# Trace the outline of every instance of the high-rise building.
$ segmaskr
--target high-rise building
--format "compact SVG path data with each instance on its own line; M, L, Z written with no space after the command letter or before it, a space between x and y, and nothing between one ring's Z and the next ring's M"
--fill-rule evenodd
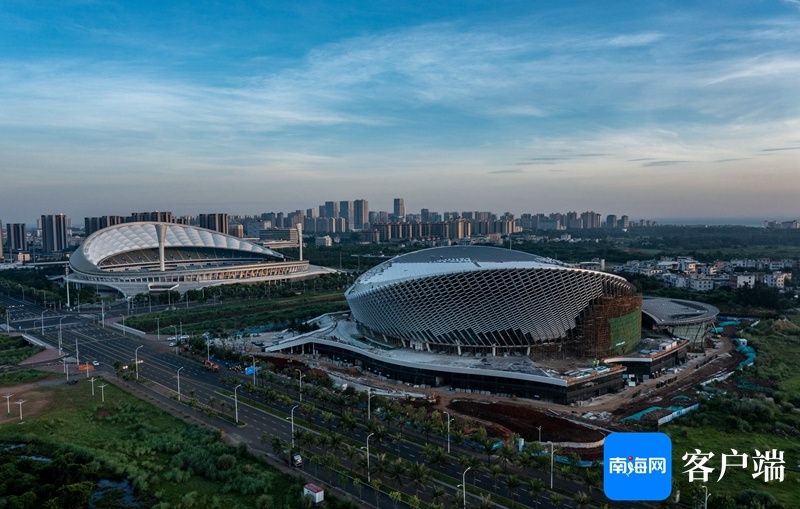
M85 236L87 237L95 232L108 227L123 223L123 218L120 216L114 216L106 215L108 216L89 217L85 217L84 232Z
M171 212L165 212L154 211L150 212L132 212L128 222L173 222L173 216Z
M23 251L27 251L27 246L26 225L23 223L10 223L6 225L6 233L7 233L5 241L6 245L6 250L9 259L13 259L13 254Z
M339 217L339 204L334 201L326 201L324 207L324 213L323 217L327 217L332 218Z
M341 231L352 230L353 218L353 201L344 200L339 202L339 217L345 220L345 229Z
M617 216L613 214L608 214L606 220L606 225L605 223L606 228L616 228L617 226Z
M67 217L63 214L56 214L52 215L41 215L42 239L42 250L46 253L55 253L63 251L67 249Z
M198 225L202 228L219 232L224 234L228 234L229 230L228 215L225 213L208 213L198 215Z
M406 214L404 202L404 198L395 198L393 205L393 213L395 221L404 221Z
M368 201L365 199L360 199L353 202L353 229L359 230L364 229L366 224L368 224L369 210Z

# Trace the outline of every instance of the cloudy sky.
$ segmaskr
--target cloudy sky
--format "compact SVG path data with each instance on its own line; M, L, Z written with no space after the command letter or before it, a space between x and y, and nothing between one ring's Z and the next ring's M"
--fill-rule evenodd
M661 2L434 1L220 2L66 0L56 2L5 0L0 4L0 221L31 222L41 214L66 213L80 224L84 216L167 209L179 215L215 212L251 214L314 207L327 200L368 198L372 210L391 210L391 198L404 196L408 210L509 210L516 213L585 210L650 218L800 217L800 0Z

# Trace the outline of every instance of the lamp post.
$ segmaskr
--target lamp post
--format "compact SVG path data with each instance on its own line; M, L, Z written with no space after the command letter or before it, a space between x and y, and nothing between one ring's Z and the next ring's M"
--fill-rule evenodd
M551 491L553 488L553 478L554 456L554 443L550 441L548 443L551 447L551 458L550 481L550 485Z
M253 369L253 385L256 386L256 360L254 355L250 355L251 359L252 357L253 363L252 367Z
M59 344L59 353L63 352L62 351L62 322L65 317L66 319L66 314L59 319L59 332L58 336Z
M239 387L243 384L240 384L235 387L234 391L235 407L235 421L238 425L239 420L238 419L238 398L237 391Z
M123 336L127 335L126 334L125 323L125 316L123 313L122 318L122 326Z
M462 476L462 483L461 488L462 486L463 502L463 509L466 509L466 485L465 478L466 474L471 468L472 467L467 467L463 473Z
M210 361L210 337L206 337L207 353L207 361L211 362Z
M63 358L62 360L64 364L64 370L66 374L66 380L69 381L69 372L67 364L66 358Z
M5 311L6 313L7 331L10 331L9 312L9 310L7 307Z
M368 421L371 421L371 397L373 396L371 393L371 389L372 388L368 387Z
M14 396L12 395L14 394L6 393L5 396L7 400L7 414L10 415L10 397Z
M27 401L25 400L20 399L17 403L19 404L20 414L20 421L21 423L23 419L22 412L22 404Z
M369 438L375 434L374 432L368 435L366 439L366 443L367 465L367 469L368 483L371 482L370 469L370 462L369 443Z
M41 332L43 336L44 334L44 315L47 310L45 309L41 314Z
M302 404L302 379L304 375L303 374L300 369L295 369L296 373L297 371L299 375L299 400Z
M76 359L76 366L79 365L79 354L78 341L77 336L75 340Z
M295 437L294 419L293 414L294 414L294 410L300 406L298 405L294 405L291 409L290 413L291 425L291 446L293 450L295 446L295 441L294 437Z
M177 373L177 386L178 400L180 403L181 399L180 382L180 372L185 366L178 368Z
M536 427L536 428L538 431L539 440L538 440L541 445L541 435L542 425Z
M101 384L103 385L99 385L99 387L101 390L101 395L102 403L104 403L104 388L108 385L106 384Z
M96 380L93 376L90 380L90 381L92 385L92 396L96 396L95 395L94 383Z
M135 358L136 376L136 380L140 379L139 378L139 369L138 354L138 350L144 346L145 345L141 345L135 349Z
M450 435L450 423L455 419L451 419L450 416L449 412L445 411L443 412L447 417L447 452L449 453L451 452L450 447L451 438Z
M709 493L706 485L703 485L704 493L704 509L707 509L707 501L711 494Z
M157 340L160 341L160 317L157 317Z
M85 366L85 371L87 380L89 377L89 369L90 371L89 361L86 361Z

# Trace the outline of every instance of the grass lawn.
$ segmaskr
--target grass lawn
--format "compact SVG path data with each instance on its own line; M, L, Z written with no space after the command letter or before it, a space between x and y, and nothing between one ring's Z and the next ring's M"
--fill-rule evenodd
M131 480L139 495L149 501L168 502L173 507L185 505L193 501L200 507L250 508L269 503L277 506L300 507L300 486L294 480L252 458L245 450L239 450L223 443L217 432L190 425L149 404L139 400L110 384L105 387L105 403L101 402L100 382L95 382L95 397L91 393L91 382L81 379L77 384L33 387L24 392L15 390L14 400L24 399L24 423L20 425L16 407L12 408L11 417L5 416L0 422L0 441L10 443L46 443L67 446L77 454L91 457L104 475L111 478L125 477Z
M729 395L716 397L697 411L698 415L688 415L660 429L671 436L673 443L673 468L683 499L700 485L706 484L710 492L735 496L747 489L758 490L773 497L786 508L796 508L800 486L800 408L800 316L795 315L786 320L764 320L755 328L748 328L742 334L757 351L755 365L744 369L747 384L742 384L737 374L723 385ZM765 483L763 477L753 478L754 468L752 459L757 450L763 453L773 449L784 452L784 481ZM692 453L697 449L705 453L712 452L716 455L707 464L715 469L707 483L696 481L690 485L688 467L682 457L687 452ZM747 469L729 468L722 479L718 480L724 454L731 455L732 449L749 455ZM710 408L728 396L729 403L716 410ZM764 392L746 389L760 386ZM709 498L709 508L714 506Z

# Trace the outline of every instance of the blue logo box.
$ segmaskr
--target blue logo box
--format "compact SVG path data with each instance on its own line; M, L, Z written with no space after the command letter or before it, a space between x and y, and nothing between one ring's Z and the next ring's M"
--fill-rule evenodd
M604 492L609 499L617 501L660 501L669 497L672 487L672 445L669 436L663 433L613 433L607 436L604 443Z

